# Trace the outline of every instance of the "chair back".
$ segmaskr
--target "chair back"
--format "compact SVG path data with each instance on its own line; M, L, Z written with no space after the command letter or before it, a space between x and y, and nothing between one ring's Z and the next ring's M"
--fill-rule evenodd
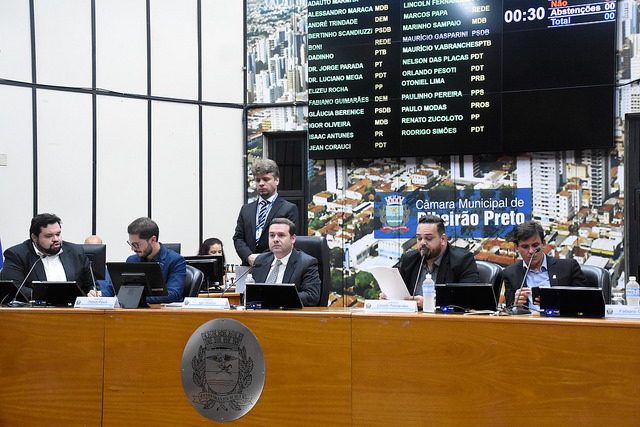
M165 243L163 242L162 244L169 249L170 249L178 253L179 255L181 252L181 243Z
M328 299L331 286L331 280L329 260L330 260L328 242L327 244L326 238L318 236L296 236L294 247L317 259L319 275L321 282L320 298L318 306L324 307L328 306Z
M602 290L603 295L605 304L610 304L611 300L611 279L608 271L604 268L592 265L581 265L581 271L585 274L587 281L587 285L592 287L596 287Z
M503 283L503 272L501 266L492 262L481 260L476 260L476 264L478 269L480 280L481 283L487 283L491 284L493 288L496 301L499 301Z
M198 269L192 266L188 265L186 267L186 273L184 285L183 297L197 297L201 288L202 284L204 280L204 274Z

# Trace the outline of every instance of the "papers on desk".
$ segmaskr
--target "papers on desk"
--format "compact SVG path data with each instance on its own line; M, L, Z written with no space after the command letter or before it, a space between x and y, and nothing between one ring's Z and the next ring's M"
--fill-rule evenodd
M369 271L375 278L382 292L386 295L388 300L403 300L406 298L411 296L400 274L398 269L390 267L377 266L369 268Z

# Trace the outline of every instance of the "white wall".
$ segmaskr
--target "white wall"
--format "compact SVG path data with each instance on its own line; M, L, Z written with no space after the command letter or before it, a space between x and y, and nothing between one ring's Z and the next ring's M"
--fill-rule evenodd
M202 0L202 100L210 105L202 106L202 136L200 132L198 87L197 0L152 0L150 8L151 48L151 96L171 98L179 102L151 101L130 98L147 95L147 24L145 0L96 0L96 88L113 93L98 92L93 122L91 17L90 2L82 0L35 0L36 83L60 87L36 89L37 181L37 212L54 212L63 219L63 239L80 242L91 233L93 218L93 132L96 136L96 230L108 246L108 260L123 260L128 254L126 226L133 220L150 212L160 227L160 241L181 242L183 254L195 254L199 243L199 225L202 220L204 238L215 236L224 240L228 262L238 263L231 238L242 201L245 176L242 112L243 92L243 2ZM0 154L7 154L8 166L0 166L0 238L5 249L26 239L33 210L34 124L31 88L0 83ZM28 0L0 1L0 78L31 85L31 44ZM202 143L203 189L199 189L200 143ZM201 215L200 196L204 204Z

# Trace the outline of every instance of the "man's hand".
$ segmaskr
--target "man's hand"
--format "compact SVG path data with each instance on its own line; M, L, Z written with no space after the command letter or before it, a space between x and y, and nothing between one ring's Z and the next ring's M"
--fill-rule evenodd
M257 258L259 254L252 254L248 256L247 261L250 266L253 266L254 263L256 258Z

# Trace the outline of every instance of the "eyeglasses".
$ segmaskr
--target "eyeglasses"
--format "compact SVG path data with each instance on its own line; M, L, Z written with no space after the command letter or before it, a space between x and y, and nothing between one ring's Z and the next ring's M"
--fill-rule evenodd
M127 240L127 244L132 247L136 249L138 249L140 246L142 242L131 242Z

